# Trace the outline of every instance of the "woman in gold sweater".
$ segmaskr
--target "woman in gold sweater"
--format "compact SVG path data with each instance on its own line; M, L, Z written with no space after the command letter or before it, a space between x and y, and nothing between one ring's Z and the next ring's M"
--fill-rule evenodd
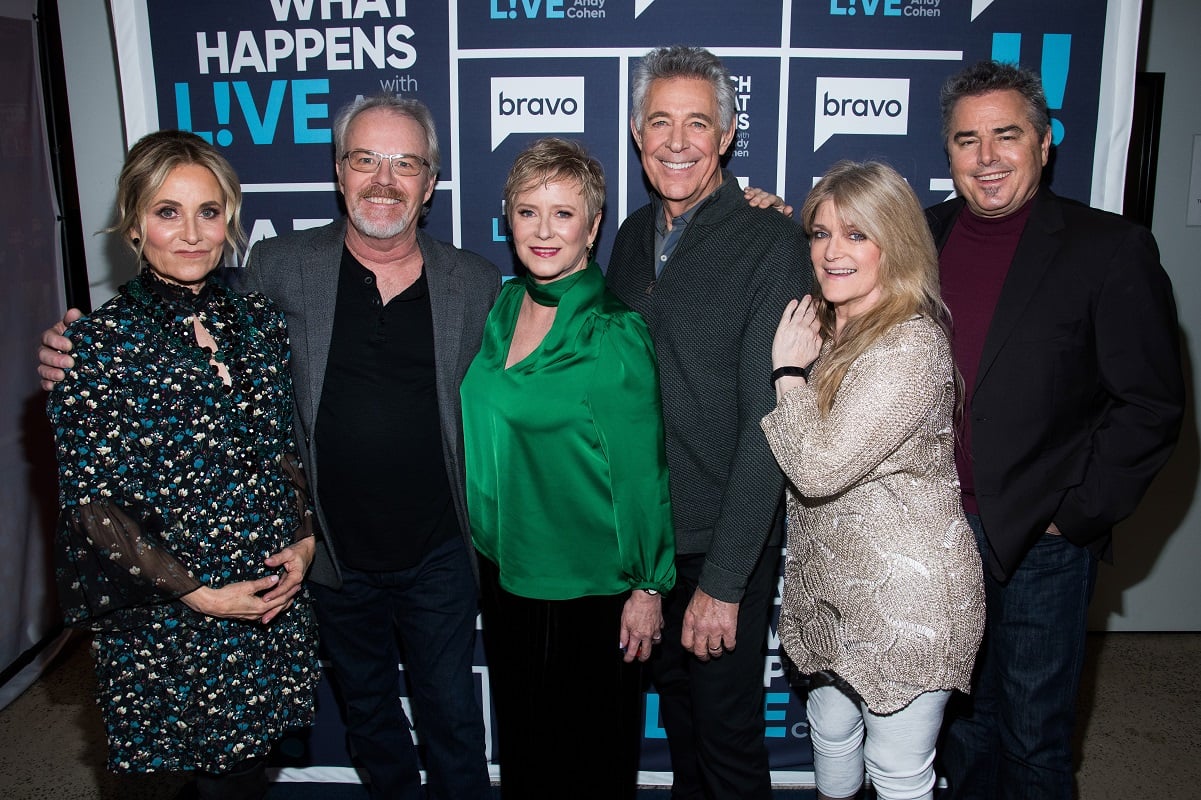
M916 197L900 175L884 164L839 162L816 184L801 211L820 292L788 304L772 347L778 406L762 420L771 448L789 480L788 554L779 628L781 643L809 690L807 704L819 798L853 797L861 789L865 767L880 798L931 798L935 743L950 690L967 691L983 624L982 570L978 552L961 510L953 454L957 378L948 342L949 315L939 296L937 255Z

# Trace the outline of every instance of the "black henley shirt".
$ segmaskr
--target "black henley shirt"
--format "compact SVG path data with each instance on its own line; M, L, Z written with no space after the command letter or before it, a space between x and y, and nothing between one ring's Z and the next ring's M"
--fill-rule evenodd
M344 249L339 278L332 337L316 425L316 458L320 468L319 497L342 563L354 569L366 571L399 571L416 565L427 553L461 533L453 505L443 450L437 398L432 313L425 271L413 285L384 305L373 274Z

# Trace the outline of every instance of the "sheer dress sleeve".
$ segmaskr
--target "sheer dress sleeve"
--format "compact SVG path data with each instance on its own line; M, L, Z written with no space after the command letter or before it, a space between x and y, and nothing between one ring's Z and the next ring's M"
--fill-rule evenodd
M313 537L317 531L312 500L307 480L307 476L303 469L299 458L295 452L286 452L282 460L282 469L293 487L294 497L298 518L300 522L293 536L293 543L298 542L306 538ZM288 438L289 450L294 450L294 442Z
M164 524L146 501L144 468L131 443L140 435L136 398L131 397L119 377L134 369L137 352L123 337L121 323L93 318L72 326L76 364L48 398L47 412L55 431L61 510L56 531L55 563L60 602L66 624L101 630L118 630L141 624L162 613L160 607L203 585L163 543Z
M163 523L156 517L142 518L135 512L106 499L65 507L59 518L56 573L60 600L67 624L88 627L94 630L109 630L140 623L146 619L146 607L169 602L193 591L203 585L158 541Z

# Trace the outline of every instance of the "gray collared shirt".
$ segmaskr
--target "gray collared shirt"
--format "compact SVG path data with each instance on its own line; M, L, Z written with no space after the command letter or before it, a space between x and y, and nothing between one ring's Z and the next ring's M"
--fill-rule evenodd
M656 278L660 275L666 263L681 239L685 230L697 211L703 203L698 203L679 216L672 218L670 230L662 213L656 213L656 224L655 249L656 259L655 266Z

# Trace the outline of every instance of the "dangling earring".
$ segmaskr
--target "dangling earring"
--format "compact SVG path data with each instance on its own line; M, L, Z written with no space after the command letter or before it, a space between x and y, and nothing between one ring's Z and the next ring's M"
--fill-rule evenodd
M141 239L140 238L136 236L132 238L132 242L135 247L140 245L141 241Z

